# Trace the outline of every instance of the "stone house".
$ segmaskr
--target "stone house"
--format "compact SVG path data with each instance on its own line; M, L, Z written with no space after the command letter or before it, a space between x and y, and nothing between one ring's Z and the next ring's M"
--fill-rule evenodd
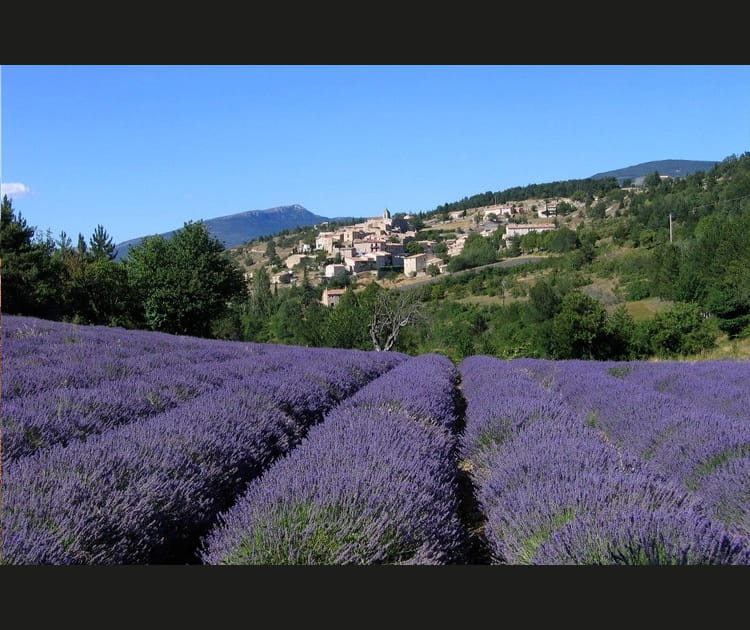
M506 241L516 236L523 236L531 232L543 232L557 229L556 226L552 223L520 224L510 223L506 225L506 230L503 237Z
M325 266L325 278L333 278L343 276L346 274L346 266L343 264L330 264Z
M426 269L426 263L427 255L423 253L409 256L405 256L403 259L404 263L404 274L408 276L412 274L418 274Z
M344 289L324 289L321 300L321 303L327 307L334 306L339 303L340 300L346 290Z

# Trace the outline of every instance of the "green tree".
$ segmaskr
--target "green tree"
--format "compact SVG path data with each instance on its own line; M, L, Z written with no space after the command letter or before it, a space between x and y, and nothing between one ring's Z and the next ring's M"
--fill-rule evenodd
M649 188L657 187L661 185L662 181L658 171L654 171L654 172L646 176L644 180L644 185Z
M447 244L444 242L438 242L433 248L433 253L441 257L444 255L447 255Z
M562 305L562 297L550 282L545 279L539 279L529 290L529 302L533 320L538 322L550 320L559 313Z
M717 333L715 323L709 318L704 317L698 305L687 303L677 303L672 308L659 312L648 324L647 328L652 352L656 355L663 358L671 358L682 355L691 355L714 346Z
M408 255L413 255L417 254L424 253L424 248L421 243L415 240L410 240L412 241L407 242L405 246L405 250Z
M629 360L637 358L637 353L634 347L635 325L635 321L627 309L624 305L619 305L607 319L607 332L609 349L605 358L609 360Z
M73 250L72 241L65 231L61 231L58 239L56 243L57 250L63 255L70 254Z
M350 288L345 291L336 307L330 307L324 333L325 345L332 347L360 349L365 350L371 349L371 343L367 328L368 315L366 308L367 297L360 299L361 294L356 293Z
M114 248L109 237L100 224L90 240L88 246L82 234L79 234L76 248L66 233L62 230L52 256L59 282L59 315L79 323L105 325L132 325L130 312L133 308L126 272L122 266L114 261Z
M88 247L85 238L83 234L79 233L78 238L76 249L79 255L82 257L86 256L88 253Z
M606 358L609 344L606 311L600 302L584 294L577 292L571 292L563 299L560 312L555 317L552 323L549 344L549 350L552 357L556 359L601 359Z
M242 340L256 342L265 342L269 340L269 319L276 309L277 301L271 289L271 281L264 266L254 272L249 296L241 302L242 307L238 309L238 316ZM231 320L224 324L229 333L233 331L234 322Z
M612 234L612 239L614 244L620 246L624 245L628 236L629 232L628 226L625 223L621 222L614 227Z
M560 201L556 207L556 214L564 216L576 211L577 210L576 206L572 204L565 201Z
M540 248L541 244L541 236L538 232L532 231L520 237L520 247L523 252L532 252Z
M466 240L463 248L461 254L451 259L448 265L448 271L452 272L487 264L497 261L497 252L491 241L475 232L469 235Z
M224 248L219 240L211 237L207 227L201 222L188 222L168 240L161 236L148 237L138 246L130 249L125 264L129 283L141 307L139 316L150 329L179 334L205 336L210 332L212 320L224 311L230 301L245 295L245 285L240 270L221 254Z
M578 237L575 232L566 227L563 227L544 234L547 248L552 252L561 253L571 251L579 245Z
M90 252L94 259L114 260L117 252L110 236L102 225L98 224L89 241Z
M223 314L214 319L211 325L211 337L219 339L233 341L241 341L246 340L244 336L242 317L246 304L239 302L233 302L226 310Z
M280 302L276 311L269 320L269 327L272 342L279 343L317 347L323 345L326 319L328 315L327 308L319 302L320 294L306 279L300 287L293 287Z
M657 248L654 253L652 269L650 273L650 278L653 294L668 299L677 299L677 281L680 275L680 269L682 261L682 251L677 245L667 243Z
M259 317L267 317L273 312L273 296L271 290L271 285L269 277L265 267L260 267L254 274L253 278L250 303L252 312Z
M515 257L520 255L521 251L520 242L522 237L518 236L514 236L506 241L507 247L506 253L508 257Z
M604 219L606 211L606 204L604 201L600 201L592 206L587 212L587 217L594 219Z
M0 258L2 262L2 310L9 313L54 318L60 317L60 291L57 265L52 256L55 249L55 241L50 237L36 236L36 228L29 226L19 212L17 216L10 199L5 195L0 206Z
M281 264L281 261L277 253L276 248L276 243L272 237L268 242L266 248L265 255L268 259L270 266L277 266Z
M133 307L128 286L127 274L122 265L106 258L95 258L79 267L80 272L74 279L72 290L74 298L71 308L77 321L82 323L117 326L131 325L130 313Z

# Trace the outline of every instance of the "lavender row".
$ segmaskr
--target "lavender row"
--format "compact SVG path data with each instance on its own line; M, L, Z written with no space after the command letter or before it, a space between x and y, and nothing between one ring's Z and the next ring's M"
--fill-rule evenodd
M49 335L32 336L18 339L4 329L5 342L3 347L4 363L3 398L7 400L59 388L87 388L129 377L143 376L152 370L222 362L241 359L250 360L264 351L250 344L221 346L221 342L170 336L158 333L91 327L68 325L66 329L76 342L58 343ZM3 319L11 319L11 330L18 325L19 317L7 316ZM4 321L4 328L10 325Z
M321 356L328 350L266 344L218 341L143 331L133 331L96 326L80 326L17 316L5 316L3 322L4 354L3 393L4 400L32 395L51 389L66 388L89 388L128 377L144 376L148 372L170 368L182 371L187 365L202 368L210 364L210 372L235 368L244 361L249 370L256 361L264 363L263 371L284 369L291 362L305 362L312 351ZM49 329L74 339L72 343L55 343ZM41 332L19 337L19 331L28 330ZM361 363L368 364L366 357Z
M190 400L217 388L223 382L209 372L183 368L177 373L171 368L166 370L158 370L141 377L129 377L101 384L91 388L64 388L48 389L30 396L13 398L4 402L2 409L3 437L3 454L6 461L31 454L37 450L98 434L117 426L145 419L181 405Z
M166 357L177 352L193 353L202 360L228 360L246 357L250 355L271 354L278 352L278 346L273 344L221 341L150 331L132 330L103 326L86 326L15 315L4 315L2 331L4 358L31 358L38 363L52 359L61 352L87 352L89 347L94 347L103 354L118 358L137 357L144 354L159 355Z
M461 363L463 388L467 401L467 418L461 448L470 465L477 488L477 499L487 519L485 533L495 563L520 564L745 564L750 562L750 552L743 539L729 535L723 527L707 518L703 506L676 484L647 470L637 459L621 454L571 412L559 397L539 386L521 361L504 362L488 357L474 356Z
M165 413L63 447L59 445L7 463L3 480L3 562L7 564L115 564L188 562L194 560L197 543L220 511L229 507L247 483L298 442L305 430L343 397L352 393L367 381L404 360L404 356L390 353L358 353L354 351L333 351L321 357L321 362L338 358L337 364L349 364L350 370L330 373L321 379L311 379L319 367L308 354L307 362L270 375L229 382L212 392Z
M103 326L88 326L43 320L24 316L6 315L3 318L3 342L9 359L21 359L30 356L36 361L44 363L54 359L60 352L74 354L91 348L108 356L119 358L135 356L145 353L162 353L166 351L211 349L220 349L224 352L230 351L230 345L220 346L212 340L172 335L164 333L122 329Z
M135 357L143 369L131 369L125 365L130 359L123 360L120 365L120 377L99 381L87 378L87 364L76 366L69 364L52 369L25 371L21 377L34 387L29 395L4 397L2 412L4 456L9 459L25 456L38 449L99 433L115 426L139 420L178 406L186 401L215 389L225 381L245 377L251 374L275 371L290 363L294 356L280 352L271 361L264 355L231 360L198 362L202 355L189 356L183 364L178 361L185 358L183 352L165 362L161 360L166 355L155 355L152 360ZM17 375L18 366L5 364L5 375ZM63 385L72 380L77 387ZM55 381L64 386L50 387Z
M384 409L404 412L414 421L438 425L452 432L457 431L456 386L458 372L450 360L438 354L424 354L409 360L371 383L346 401L345 406L355 412L364 412L371 409Z
M302 444L250 485L246 494L219 519L219 523L207 536L201 558L205 564L444 564L457 561L463 552L465 536L458 514L457 462L455 455L455 383L458 371L446 358L435 355L424 355L408 360L365 387L328 414L323 423L313 428Z
M311 350L307 348L221 342L147 332L80 326L9 316L10 323L5 322L6 350L14 348L23 340L32 340L34 353L25 352L22 359L6 351L3 398L4 454L9 459L25 456L38 449L99 433L116 426L145 418L175 407L228 381L256 374L268 374L294 366L315 367L305 373L304 378L319 378L317 371L332 369L326 351L318 352L311 363ZM362 371L359 363L370 364L372 359L358 360L352 352L352 361L344 362L340 369ZM54 345L54 333L67 335L78 341L68 345ZM120 347L138 350L139 354L116 356ZM42 332L21 337L13 334L14 330ZM56 356L55 365L45 364L45 357ZM337 377L330 383L335 387Z
M674 396L658 392L612 375L610 365L603 363L576 361L561 362L554 368L540 360L533 368L542 379L549 379L554 369L554 387L570 405L615 444L647 462L652 469L669 476L694 493L709 506L714 516L723 520L734 534L750 537L750 521L748 517L748 500L750 496L750 423L691 405Z
M194 398L208 393L224 383L253 376L263 376L268 388L288 388L290 369L299 373L297 378L317 380L334 392L340 380L347 381L347 370L368 380L380 371L377 362L370 359L374 373L363 371L357 359L345 363L337 368L331 365L326 353L320 353L317 359L310 359L311 350L280 347L276 353L229 361L169 367L150 371L146 375L104 382L95 387L47 389L29 396L12 398L4 402L2 410L3 432L3 451L6 461L31 454L36 450L101 433L117 426L145 419L181 405ZM272 375L280 371L288 372L277 380ZM339 391L336 395L341 396L347 392ZM289 392L290 401L295 392Z
M730 361L713 361L692 364L683 362L635 362L616 366L607 370L611 374L643 387L674 396L694 407L698 407L750 422L750 363Z

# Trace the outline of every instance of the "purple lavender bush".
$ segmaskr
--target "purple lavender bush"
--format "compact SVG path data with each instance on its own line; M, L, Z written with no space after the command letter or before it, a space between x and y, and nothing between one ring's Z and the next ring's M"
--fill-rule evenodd
M728 475L735 480L720 488L715 480L729 478L721 475L721 468L750 455L750 423L684 401L676 396L639 385L627 378L629 374L641 368L638 363L611 365L599 362L567 361L557 362L554 375L547 371L546 378L552 377L553 387L576 412L619 448L644 460L651 469L672 478L716 510L712 513L714 518L723 518L721 514L733 514L731 521L725 521L732 534L747 536L750 528L747 518L736 518L738 514L747 514L742 492L736 489L750 485L750 479ZM545 369L541 365L536 376L540 378ZM710 489L704 491L703 487L711 478ZM669 373L662 367L662 375Z
M533 564L555 564L578 565L584 564L657 565L750 565L750 553L744 541L730 536L724 530L708 520L688 511L670 511L634 507L624 510L616 509L602 510L597 517L594 527L585 519L578 517L565 524L540 545L534 556Z
M740 458L734 458L702 477L699 489L701 497L715 515L726 524L729 530L750 539L750 454Z
M328 390L332 403L352 393L360 383L370 380L391 365L405 358L394 353L370 353L329 350L318 352L306 348L224 342L102 327L88 327L10 316L4 331L6 356L4 376L4 405L2 411L5 458L14 459L44 448L97 434L119 425L140 420L179 406L186 401L214 390L223 384L256 375L256 390L262 382L274 403L293 414L306 414L306 410L299 407L304 390L290 386L296 380L311 381ZM18 349L27 340L33 341L33 346ZM328 408L315 406L318 417ZM284 400L280 389L286 389L288 397ZM61 340L70 338L77 341L67 343Z
M3 483L3 561L7 564L106 564L178 562L186 558L194 539L251 476L256 475L288 446L287 426L294 420L249 395L237 398L237 392L223 389L180 408L145 421L128 425L65 447L57 446L11 462L5 467ZM54 545L36 544L28 538L32 533L34 540L54 541Z
M724 360L693 363L669 361L665 362L635 362L611 373L639 386L677 397L683 402L705 410L715 412L746 421L750 421L750 363L746 362Z
M656 472L633 455L607 441L586 417L567 408L557 393L538 384L537 380L550 387L563 380L570 391L581 385L587 376L570 379L557 362L551 367L535 361L504 361L479 356L467 358L461 365L462 386L467 399L467 427L462 439L462 452L468 457L477 489L477 499L486 517L485 535L495 563L519 564L598 563L606 564L675 563L748 563L748 540L734 536L710 518L707 507L667 475ZM641 528L625 527L630 515L659 513ZM507 387L507 394L497 384ZM539 402L547 399L546 407Z
M246 494L229 510L220 516L219 524L206 537L200 559L207 564L445 564L457 561L464 552L465 535L458 514L458 474L455 450L456 415L454 389L457 373L448 359L435 355L425 355L406 361L363 388L329 413L322 423L312 429L302 444L251 484Z
M47 389L31 396L13 398L5 402L2 411L3 433L3 454L6 461L30 454L36 450L97 434L119 425L144 419L180 405L217 387L208 380L195 378L183 371L178 374L168 370L153 372L145 377L128 377L91 388L63 388Z
M444 564L455 558L460 549L462 535L461 524L456 514L455 461L450 455L450 443L445 433L436 427L412 422L406 414L393 411L370 412L360 415L337 408L324 422L310 431L307 440L287 457L273 465L220 520L220 524L208 536L201 560L206 564L379 564L383 563Z
M75 437L6 462L3 477L3 520L2 561L7 564L96 564L175 563L195 561L198 541L208 530L218 513L228 508L245 488L246 484L299 442L306 430L342 399L375 377L405 360L404 354L337 350L319 354L309 349L251 345L249 351L239 344L224 352L217 341L218 347L200 343L193 350L214 358L204 366L210 375L214 366L249 360L244 378L234 367L222 376L211 375L202 381L209 388L165 411L136 419L126 416L135 408L121 409L117 404L88 408L96 399L72 387L72 398L88 415L75 417L80 429L87 421L102 431L85 433L85 440ZM172 339L164 335L150 340L151 333L140 333L144 342L165 351ZM157 391L161 397L185 375L190 379L192 367L179 371ZM268 360L268 373L252 368ZM106 422L130 421L110 429ZM199 359L189 365L200 366Z
M457 431L456 398L455 388L458 377L458 371L447 358L436 354L424 354L409 360L364 387L346 401L346 406L358 409L386 409L405 412L412 420L441 426L452 432Z

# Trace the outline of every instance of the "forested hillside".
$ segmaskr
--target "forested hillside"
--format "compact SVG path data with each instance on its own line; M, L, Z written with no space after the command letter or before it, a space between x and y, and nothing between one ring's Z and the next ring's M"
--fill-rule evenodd
M568 197L572 199L581 201L593 199L619 187L617 180L613 177L601 179L581 179L567 180L541 184L531 184L524 186L518 186L495 192L489 191L465 197L459 201L451 202L440 205L431 212L440 213L461 210L496 204L535 198L556 197Z
M122 263L114 260L112 243L103 225L87 240L80 234L76 245L63 232L58 239L37 232L5 197L2 206L2 306L4 312L93 324L105 324L227 339L314 346L372 349L378 342L378 317L390 317L401 308L409 310L408 324L395 330L392 349L411 354L438 352L456 361L480 353L504 358L525 357L564 359L638 359L654 357L694 357L710 351L720 341L734 348L750 337L750 153L729 157L707 172L697 172L680 179L663 179L652 173L643 188L619 187L614 179L576 180L534 185L468 197L415 217L424 238L434 238L449 271L418 287L395 291L385 278L370 282L348 277L324 286L347 288L338 306L328 308L319 301L324 287L315 276L326 262L325 256L297 266L300 282L284 285L271 280L284 267L277 248L315 240L311 230L264 240L262 254L253 253L256 272L244 279L235 259L200 223L188 223L173 239L149 238ZM555 230L510 239L507 248L501 237L505 226L487 237L473 230L459 255L449 256L440 246L439 216L454 208L472 209L489 203L547 196L558 199ZM489 267L472 271L475 266L526 254L542 255L541 261L512 268Z

